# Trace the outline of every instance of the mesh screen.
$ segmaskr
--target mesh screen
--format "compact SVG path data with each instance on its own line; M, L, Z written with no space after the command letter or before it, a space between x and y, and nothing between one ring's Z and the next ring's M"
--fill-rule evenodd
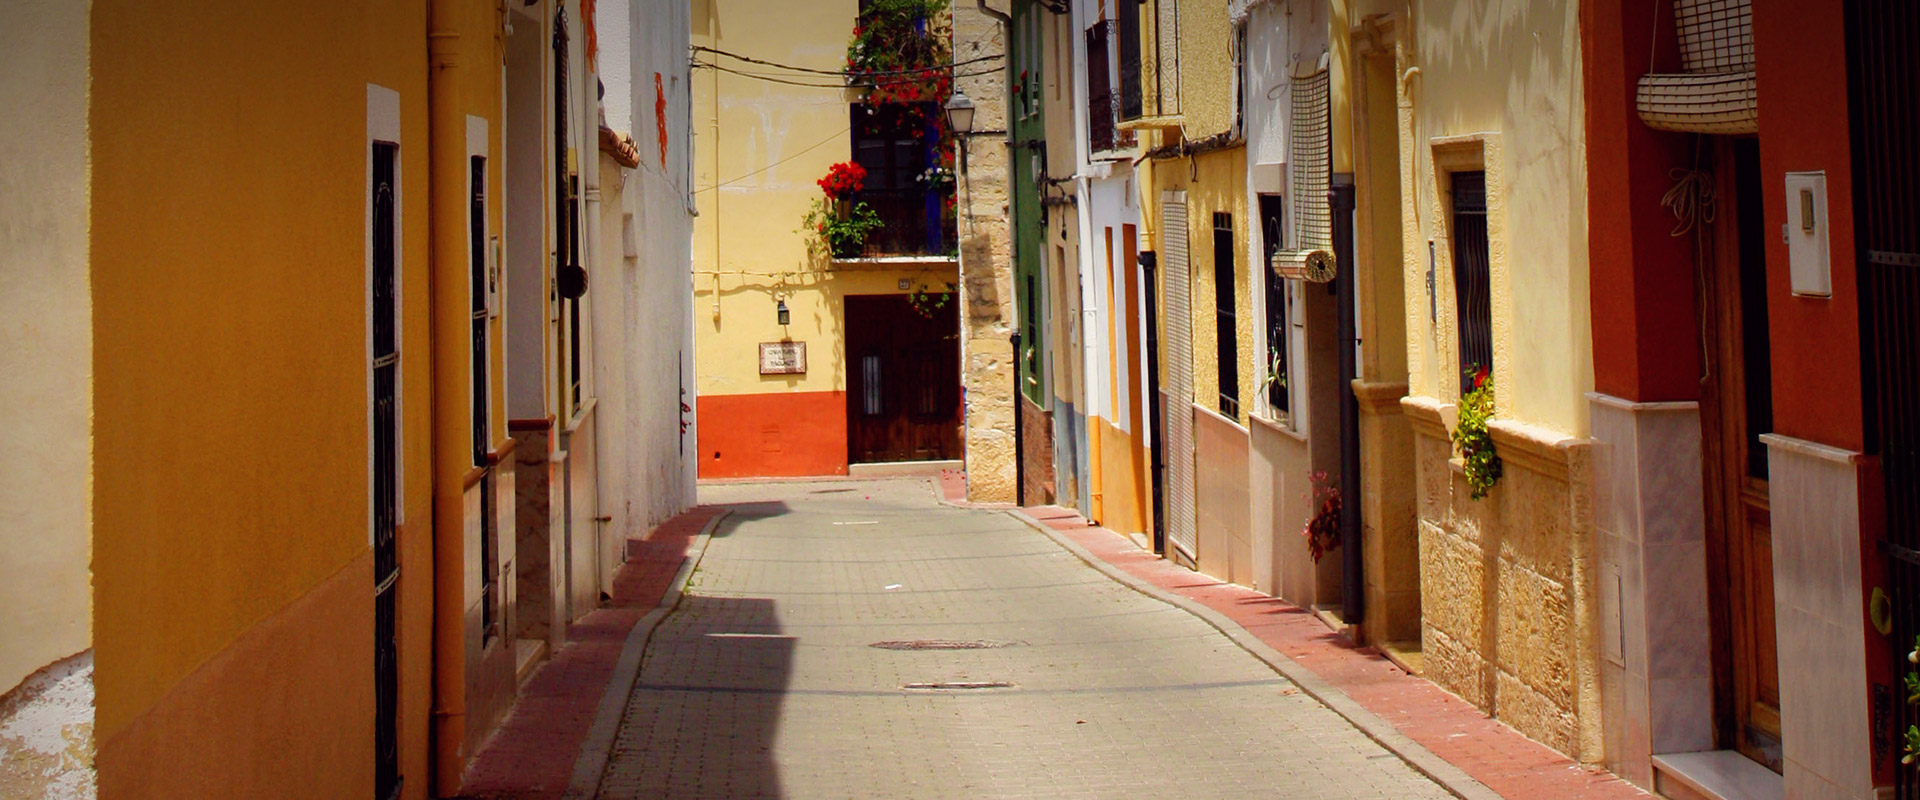
M1331 250L1330 168L1329 71L1323 70L1308 77L1294 80L1291 93L1291 117L1289 143L1290 192L1292 196L1294 244L1296 250Z
M1676 0L1675 11L1685 71L1692 73L1714 73L1752 71L1754 64L1750 0Z

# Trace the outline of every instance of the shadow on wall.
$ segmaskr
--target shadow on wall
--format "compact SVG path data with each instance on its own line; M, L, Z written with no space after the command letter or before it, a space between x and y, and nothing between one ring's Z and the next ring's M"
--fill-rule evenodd
M793 669L795 639L781 633L772 599L700 596L692 585L674 613L654 634L628 704L626 722L616 741L609 772L601 787L600 797L621 800L680 797L783 797L778 770L772 757L781 709ZM775 503L734 505L736 517L713 535L734 527L755 506L782 506Z

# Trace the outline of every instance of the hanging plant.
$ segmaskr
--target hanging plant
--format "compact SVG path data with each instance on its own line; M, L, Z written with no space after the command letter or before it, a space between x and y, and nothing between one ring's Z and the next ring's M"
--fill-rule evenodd
M944 291L936 293L928 292L926 284L920 284L908 294L908 301L915 311L925 318L933 319L938 310L945 307L957 289L957 285L951 282L946 282Z
M1494 384L1485 367L1480 367L1475 374L1474 388L1461 399L1459 410L1459 420L1452 437L1465 463L1465 470L1473 500L1484 499L1502 476L1502 462L1497 453L1487 426L1493 415L1495 407Z
M830 200L848 200L863 187L868 173L863 166L855 162L843 162L830 167L828 174L816 182Z
M865 89L864 103L871 107L897 106L906 128L919 140L932 136L934 144L945 150L953 141L941 107L952 93L954 75L949 0L872 0L859 15L848 45L845 72L848 85Z
M1312 487L1310 498L1317 510L1303 528L1302 535L1307 539L1312 560L1317 564L1326 553L1340 546L1340 523L1343 500L1341 492L1334 479L1325 471L1315 471L1309 475Z

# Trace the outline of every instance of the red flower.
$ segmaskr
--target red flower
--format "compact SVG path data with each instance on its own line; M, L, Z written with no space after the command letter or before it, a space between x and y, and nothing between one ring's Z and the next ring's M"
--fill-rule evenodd
M816 182L830 199L842 199L862 189L867 172L862 166L854 162L845 162L831 166L828 175Z
M1483 387L1489 376L1488 368L1482 366L1477 369L1473 383L1475 390Z

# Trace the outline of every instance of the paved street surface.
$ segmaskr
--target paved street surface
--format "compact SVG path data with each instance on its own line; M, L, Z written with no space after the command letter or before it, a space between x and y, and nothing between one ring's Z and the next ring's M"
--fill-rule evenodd
M701 502L732 505L736 512L716 530L678 608L654 632L600 791L603 798L708 797L857 798L1036 797L1061 798L1441 798L1449 795L1199 619L1108 579L1032 528L1002 512L950 508L936 504L925 480L702 486Z

